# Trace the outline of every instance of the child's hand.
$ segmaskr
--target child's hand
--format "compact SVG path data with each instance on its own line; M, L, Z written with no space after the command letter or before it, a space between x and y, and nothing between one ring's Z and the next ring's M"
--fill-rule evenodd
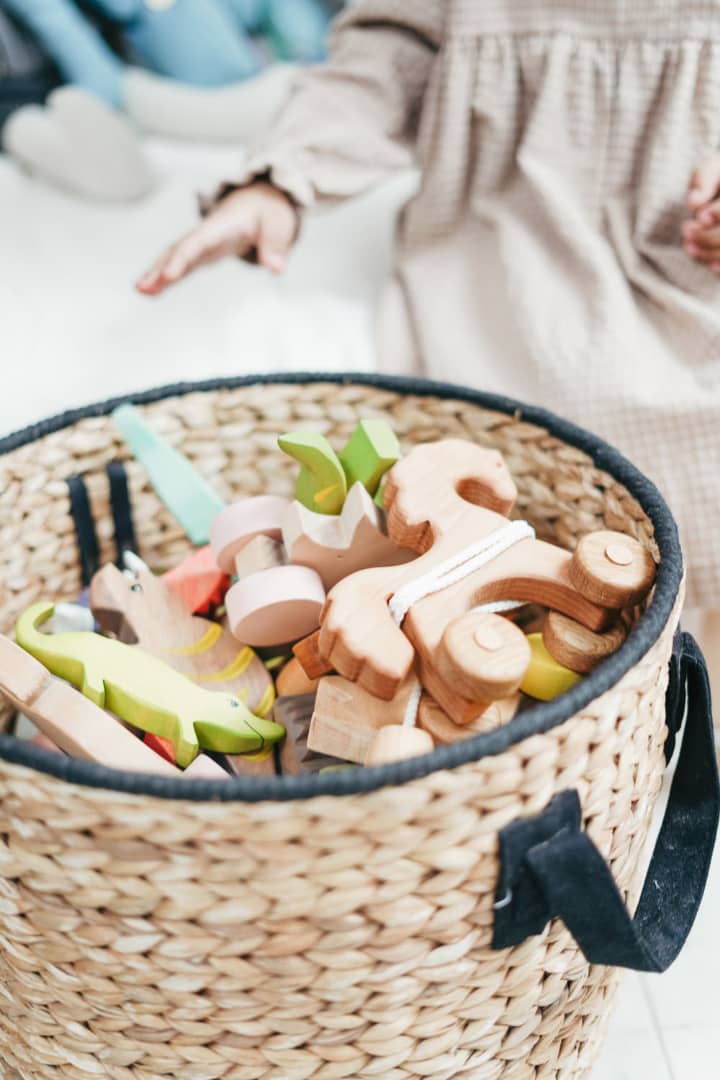
M200 265L213 262L227 256L244 256L256 251L259 263L277 274L285 268L288 255L296 237L298 224L296 210L287 196L268 183L260 182L226 196L199 225L166 251L155 264L137 283L137 289L147 295L157 295L186 276Z
M720 273L720 196L720 153L709 158L697 169L692 178L688 194L688 205L695 217L683 225L684 248L687 254L698 261L706 263L713 272Z

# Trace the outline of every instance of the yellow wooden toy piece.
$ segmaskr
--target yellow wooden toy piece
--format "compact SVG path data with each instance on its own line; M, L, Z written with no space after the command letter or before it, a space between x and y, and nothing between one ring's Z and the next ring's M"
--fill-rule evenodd
M531 652L530 662L520 688L525 693L538 700L549 701L565 692L580 681L581 676L557 662L547 650L540 633L532 633L527 638Z

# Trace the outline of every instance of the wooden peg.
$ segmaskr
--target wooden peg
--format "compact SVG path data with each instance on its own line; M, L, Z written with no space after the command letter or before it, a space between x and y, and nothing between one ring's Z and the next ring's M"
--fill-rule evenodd
M47 668L27 652L4 636L0 634L0 693L25 715L30 717L40 731L67 754L122 770L170 776L177 775L177 770L149 749L120 723L68 684L52 677Z
M371 497L375 496L383 477L400 457L400 447L396 436L389 424L383 419L367 419L359 422L352 436L339 455L347 480L348 488L357 482L363 485Z
M319 651L320 631L318 630L299 641L293 646L293 653L308 678L314 680L332 672L332 666L325 661Z
M233 586L226 595L226 604L230 628L237 638L254 646L276 646L303 638L318 627L325 598L325 592L320 577L315 571L303 566L288 565L259 572Z
M276 688L278 696L295 696L314 693L318 690L319 680L308 678L298 659L294 656L282 669L276 678Z
M302 464L295 491L295 498L309 509L321 514L337 514L341 511L347 492L347 481L342 465L326 438L317 432L299 431L280 437L277 444L283 451Z
M388 702L373 696L357 684L338 676L326 676L320 680L308 737L308 747L313 751L364 765L375 734L380 728L389 724L401 725L417 680L413 671L393 700Z
M94 576L91 586L91 603L94 614L102 630L128 644L139 644L143 650L160 659L205 688L229 693L240 698L254 714L264 716L271 708L274 698L273 680L265 665L249 646L240 644L230 631L211 621L189 614L182 600L166 586L166 580L141 569L131 579L112 564L108 564Z
M392 699L418 656L430 670L449 621L486 602L504 600L538 603L565 612L595 630L604 627L610 617L608 611L580 594L570 579L571 553L528 536L456 582L412 604L400 629L388 609L388 599L475 544L510 525L506 516L515 498L515 487L501 454L464 441L451 439L416 447L388 473L385 495L390 536L398 545L414 549L422 556L406 566L362 570L339 582L331 592L322 615L319 650L325 661L346 678L357 681L376 696Z
M434 749L434 743L432 737L425 731L417 727L408 727L400 725L385 725L377 731L369 747L365 764L371 766L386 764L429 753Z
M431 735L436 745L443 745L491 731L509 722L514 716L520 707L522 696L518 693L494 702L488 706L484 712L466 724L456 724L429 694L423 694L418 712L417 726Z
M185 779L222 780L226 780L230 779L230 775L225 769L212 758L205 754L200 754L195 759L181 774Z
M274 709L274 715L278 723L287 731L280 748L280 765L282 774L316 773L329 766L338 764L336 759L317 753L309 749L307 741L314 708L315 695L304 695L277 699Z
M368 567L397 565L408 562L416 557L415 551L400 548L388 537L383 527L382 515L363 485L358 482L352 486L340 514L332 516L312 512L296 500L289 507L283 522L283 538L288 557L292 563L309 567L318 572L327 591L347 575Z
M285 553L285 549L281 541L260 533L255 537L239 551L235 557L235 574L238 580L243 580L258 572L286 565L288 560Z
M579 623L557 612L549 612L545 621L542 633L544 643L548 651L557 662L577 673L589 673L603 660L617 650L627 637L627 627L619 620L611 627L602 633L593 632Z
M545 646L541 633L528 635L528 641L531 651L531 660L521 685L522 691L535 699L548 701L567 691L579 681L581 676L560 664L551 655Z
M239 552L257 536L263 535L279 541L282 535L282 522L290 501L280 496L268 495L243 499L228 506L213 520L210 530L211 545L218 564L222 570L228 574L235 573L235 559Z
M468 723L482 715L493 701L508 697L517 691L530 661L530 647L524 633L511 622L497 614L476 610L451 620L444 631L437 654L433 661L423 660L424 683L431 694L454 721L459 724ZM440 678L428 680L430 672Z
M276 724L256 716L234 695L209 691L195 684L157 658L136 647L92 633L43 634L37 628L53 614L53 604L40 602L33 605L17 620L16 633L18 644L43 663L49 671L73 684L101 709L105 707L140 730L167 738L174 742L176 763L184 768L196 757L200 748L229 753L251 752L276 741L285 733Z
M207 544L211 522L224 507L224 502L184 455L168 444L148 425L141 413L132 405L124 405L114 411L112 415L116 426L136 458L145 468L155 491L188 535L194 545Z
M644 599L654 583L656 572L656 565L650 552L637 540L618 532L602 530L587 534L579 541L570 566L570 577L576 588L592 602L614 609L633 607Z
M163 580L169 589L181 599L187 612L192 613L205 612L221 604L230 585L230 577L220 569L210 546L206 546L195 551L174 568L163 575Z

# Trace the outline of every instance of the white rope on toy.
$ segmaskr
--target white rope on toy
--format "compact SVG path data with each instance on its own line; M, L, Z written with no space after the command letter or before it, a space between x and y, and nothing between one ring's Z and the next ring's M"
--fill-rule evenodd
M389 602L389 608L396 625L401 626L411 607L422 599L460 581L522 540L535 538L535 530L526 521L513 521L447 559L427 573L402 587ZM418 680L414 686L407 704L403 720L403 727L415 727L423 690ZM504 600L485 603L473 609L497 613L513 610L524 605L521 601Z

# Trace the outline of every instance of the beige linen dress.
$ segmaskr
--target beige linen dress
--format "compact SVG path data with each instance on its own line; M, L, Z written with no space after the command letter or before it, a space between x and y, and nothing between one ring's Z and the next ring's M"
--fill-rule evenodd
M397 266L380 321L380 354L385 370L410 370L539 403L606 437L658 483L680 521L690 575L690 600L703 607L720 606L720 279L685 256L680 239L690 173L720 142L720 0L360 0L337 23L329 63L302 75L294 97L249 164L246 178L266 171L303 206L351 197L416 159L422 176L419 192L404 209L398 229Z

